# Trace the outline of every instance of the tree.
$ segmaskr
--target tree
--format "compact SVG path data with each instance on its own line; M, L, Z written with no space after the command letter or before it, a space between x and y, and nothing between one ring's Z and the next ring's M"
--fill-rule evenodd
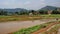
M38 14L37 13L37 11L33 10L29 11L34 15Z
M60 14L59 10L58 12L57 9L56 9L52 11L52 14Z
M8 12L3 10L0 10L0 15L7 15Z
M15 12L15 15L19 15L19 12Z
M39 10L39 13L42 14L47 14L48 11L46 10Z

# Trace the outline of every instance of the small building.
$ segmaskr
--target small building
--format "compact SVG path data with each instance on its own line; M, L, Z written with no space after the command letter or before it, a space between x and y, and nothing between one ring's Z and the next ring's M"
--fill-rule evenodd
M57 11L60 11L60 8L57 8Z
M52 11L53 10L48 10L48 14L51 15Z
M29 13L29 16L32 16L33 14L34 13Z

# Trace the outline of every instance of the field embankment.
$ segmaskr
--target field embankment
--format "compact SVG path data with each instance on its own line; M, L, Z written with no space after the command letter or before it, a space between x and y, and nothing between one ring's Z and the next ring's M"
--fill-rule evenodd
M11 21L22 21L33 20L31 21L36 20L47 19L53 19L60 18L60 15L58 14L54 15L56 14L51 14L53 15L36 15L30 16L26 15L14 16L0 16L0 22L4 22Z

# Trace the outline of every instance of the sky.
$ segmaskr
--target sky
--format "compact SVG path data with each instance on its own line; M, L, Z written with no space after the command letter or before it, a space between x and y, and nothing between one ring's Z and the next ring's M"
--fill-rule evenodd
M60 7L60 0L0 0L0 8L20 8L31 9L36 10L48 5L51 6L53 6Z

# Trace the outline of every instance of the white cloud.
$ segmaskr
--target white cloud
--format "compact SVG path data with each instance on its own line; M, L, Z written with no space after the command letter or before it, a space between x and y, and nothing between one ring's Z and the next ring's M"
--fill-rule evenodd
M42 0L40 1L44 1L46 0Z
M29 9L40 9L40 8L45 6L45 4L44 0L34 0L36 1L30 0L32 1L28 1L24 3L23 7Z
M23 4L27 4L25 5L32 3L29 1L27 1Z
M32 9L36 9L40 8L45 5L45 1L44 3L45 0L30 0L23 2L22 0L16 1L18 0L5 0L4 2L0 3L0 5L1 5L5 8L23 8Z

